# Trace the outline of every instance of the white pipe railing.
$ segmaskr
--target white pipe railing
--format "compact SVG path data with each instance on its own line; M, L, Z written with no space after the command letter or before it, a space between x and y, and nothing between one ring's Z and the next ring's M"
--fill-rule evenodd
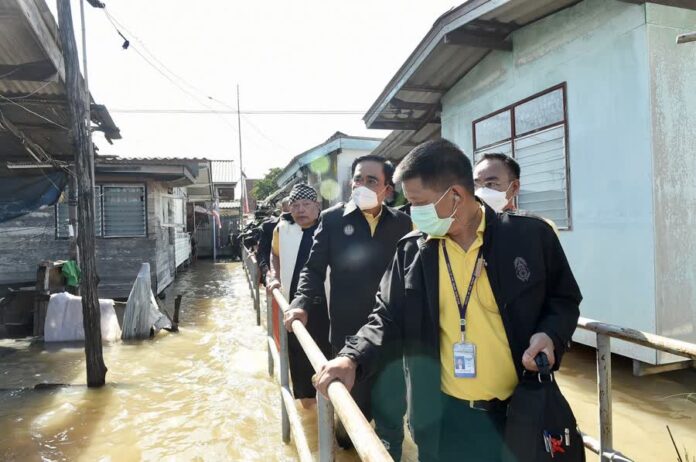
M597 374L600 436L599 441L586 434L582 434L585 447L599 455L599 461L629 461L633 460L613 449L611 354L611 337L691 359L696 361L696 345L690 343L580 317L577 324L578 328L596 333L597 355ZM392 459L342 383L335 380L328 388L329 401L319 394L317 406L319 434L319 462L332 462L334 457L333 413L334 409L350 436L362 461L391 461ZM273 376L275 364L280 366L282 429L283 441L289 443L292 430L301 460L312 460L289 386L289 378L287 344L287 332L282 324L283 314L290 306L277 288L272 294L266 293L268 350L268 374ZM328 361L300 321L294 321L292 329L316 372ZM243 247L243 260L257 314L257 325L260 324L259 281L258 266L254 257ZM278 305L280 352L276 349L273 337L273 299Z
M686 342L601 322L581 317L576 327L596 333L599 418L599 442L593 438L583 434L583 439L586 447L598 455L600 461L624 461L631 460L613 448L611 356L611 338L615 338L632 343L688 358L696 361L696 345Z

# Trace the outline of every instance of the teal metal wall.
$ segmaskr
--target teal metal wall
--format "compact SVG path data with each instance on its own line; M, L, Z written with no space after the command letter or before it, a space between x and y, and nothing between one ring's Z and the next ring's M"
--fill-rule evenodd
M656 331L653 185L649 59L645 7L612 0L587 0L513 33L514 52L493 52L446 94L443 100L442 135L458 144L469 156L472 152L472 121L555 85L567 82L568 144L568 159L570 171L570 209L572 230L561 232L561 240L585 297L581 309L584 316L652 332ZM614 341L614 352L654 363L655 352ZM575 337L584 343L593 344L593 338L579 333Z

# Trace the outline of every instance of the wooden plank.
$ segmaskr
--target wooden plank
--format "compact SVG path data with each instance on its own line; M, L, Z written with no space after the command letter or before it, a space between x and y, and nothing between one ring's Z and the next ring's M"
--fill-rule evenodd
M490 49L504 51L513 51L512 40L506 39L503 35L480 32L473 32L466 30L455 30L445 35L444 40L444 44L455 45L460 45L478 48Z
M63 61L63 56L57 43L44 21L41 14L33 0L15 0L18 7L23 15L26 19L31 31L35 37L38 43L43 49L57 72L61 80L65 82L65 65Z

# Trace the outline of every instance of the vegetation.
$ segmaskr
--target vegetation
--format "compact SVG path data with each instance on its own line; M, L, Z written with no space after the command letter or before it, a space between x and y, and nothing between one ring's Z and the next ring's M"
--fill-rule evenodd
M251 192L252 196L258 200L263 200L275 191L278 187L276 183L276 179L282 171L282 168L271 168L264 177L255 184Z

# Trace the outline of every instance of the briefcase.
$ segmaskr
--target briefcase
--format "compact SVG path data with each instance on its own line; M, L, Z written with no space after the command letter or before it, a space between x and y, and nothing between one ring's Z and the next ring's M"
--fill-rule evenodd
M503 453L503 462L543 462L547 461L568 462L585 462L585 453L582 438L577 428L577 423L569 404L563 396L556 382L545 354L540 353L535 360L539 369L538 373L525 372L512 396L508 407L505 434L505 447Z

